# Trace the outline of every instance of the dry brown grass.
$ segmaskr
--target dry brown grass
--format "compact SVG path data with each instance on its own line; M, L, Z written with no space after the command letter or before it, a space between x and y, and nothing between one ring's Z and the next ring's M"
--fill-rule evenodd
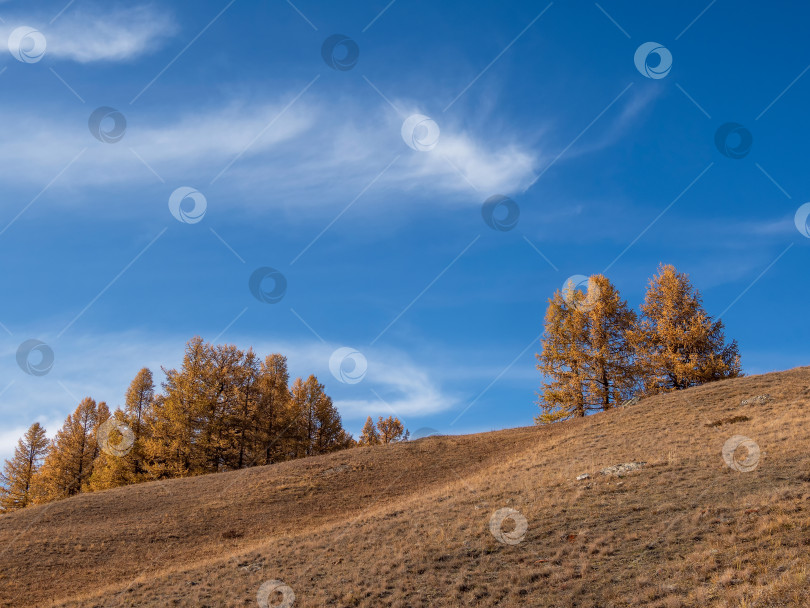
M257 606L256 593L265 580L279 579L295 590L297 606L577 606L736 607L810 605L808 565L810 561L810 367L721 382L548 428L527 428L461 437L435 437L403 444L363 449L231 473L137 486L82 496L0 518L0 606ZM744 474L725 466L720 448L731 435L746 435L758 443L762 457L756 470ZM518 510L529 522L525 538L517 545L500 544L489 531L490 516L503 506ZM645 468L620 477L598 475L600 468L629 461L647 461ZM770 401L741 406L741 399L769 392ZM577 482L574 477L587 471L593 479Z

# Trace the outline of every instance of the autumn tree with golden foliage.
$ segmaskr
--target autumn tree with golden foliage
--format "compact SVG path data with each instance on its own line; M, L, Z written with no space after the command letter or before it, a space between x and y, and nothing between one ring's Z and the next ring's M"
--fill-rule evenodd
M132 460L128 454L120 455L104 449L97 431L96 438L99 449L93 462L92 471L86 488L81 490L96 491L133 484L138 481L134 474ZM107 440L114 449L126 440L116 425L108 429ZM118 408L110 418L123 427L129 428L125 414Z
M380 438L371 416L368 416L366 421L362 429L360 438L358 441L358 446L365 446L378 445L380 442Z
M49 442L46 436L44 428L37 422L32 425L18 442L14 454L10 460L6 460L3 472L0 476L0 514L26 507L33 502L33 482L47 452Z
M688 275L678 272L673 265L661 265L656 276L651 279L641 308L642 317L629 335L635 350L645 393L650 394L683 389L713 381L742 375L737 341L726 343L721 320L714 321L703 308L700 292L691 285Z
M404 426L399 419L391 416L385 419L381 415L378 419L377 428L379 435L380 442L383 444L387 444L401 440L405 432Z
M89 489L89 482L99 450L96 434L98 426L109 418L109 410L104 402L96 403L91 397L86 397L66 420L62 428L57 432L43 465L34 480L36 498L37 502L46 502L72 496Z
M538 368L546 379L543 383L538 403L542 411L536 419L537 423L544 424L575 417L581 417L594 410L606 410L614 407L632 393L637 383L632 349L627 339L627 333L635 322L635 314L621 298L618 291L607 278L601 275L595 275L589 278L587 293L578 290L570 283L551 297L546 314L541 353L537 354Z
M125 412L126 421L134 433L135 441L131 453L132 470L134 479L140 479L145 472L144 459L144 445L148 435L149 425L153 415L154 393L154 386L153 375L150 369L142 368L133 380L127 390L125 397Z
M596 289L596 295L587 313L588 337L588 355L586 369L587 384L589 399L598 409L605 411L621 403L631 395L637 387L637 376L633 350L628 340L628 333L636 322L636 314L621 297L614 285L604 275L595 275L590 279L589 290Z
M285 459L285 455L291 452L289 431L293 420L291 409L291 393L289 387L289 376L286 357L280 354L271 354L264 359L260 370L258 404L255 413L254 428L255 452L258 463L267 465Z
M102 450L97 457L89 483L91 489L95 491L137 483L146 479L145 454L145 441L149 434L154 396L154 388L152 372L147 368L143 368L138 373L129 386L126 393L124 410L117 409L112 415L115 420L132 432L134 443L126 454L106 453ZM112 430L110 441L115 445L124 438L118 430Z
M340 416L333 404L331 398L326 395L323 384L319 383L315 375L310 375L306 381L301 378L296 379L292 388L292 405L294 413L299 425L298 434L298 456L305 456L327 453L350 446L350 437L342 428Z

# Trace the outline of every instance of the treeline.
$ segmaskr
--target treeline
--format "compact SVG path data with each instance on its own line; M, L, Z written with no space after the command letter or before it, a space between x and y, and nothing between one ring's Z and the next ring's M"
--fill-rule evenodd
M589 277L587 292L579 291L570 283L550 299L545 318L545 327L537 367L545 377L537 400L542 413L534 419L538 424L545 424L612 408L633 396L644 396L687 388L713 381L742 375L737 342L726 343L721 320L716 321L704 310L700 293L692 285L688 276L669 265L661 265L649 285L639 313L631 309L612 283L601 274Z
M8 511L92 491L148 481L218 472L272 463L349 448L358 444L343 427L340 416L317 377L298 378L290 384L286 357L274 353L261 360L251 349L244 351L232 345L211 345L197 336L187 343L181 369L163 369L166 379L159 394L155 390L152 372L146 368L139 371L127 390L124 406L111 413L106 403L85 397L50 442L38 422L30 427L3 471L0 489L0 511ZM391 419L385 423L395 430L402 427L399 420Z

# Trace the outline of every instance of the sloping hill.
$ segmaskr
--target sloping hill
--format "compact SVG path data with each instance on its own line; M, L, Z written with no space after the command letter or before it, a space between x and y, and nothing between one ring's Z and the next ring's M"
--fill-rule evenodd
M0 517L0 606L257 606L257 592L268 580L280 580L295 592L295 606L795 606L810 606L810 432L810 367L723 382L645 400L638 405L545 428L526 428L460 437L436 437L385 447L367 448L225 474L147 484L78 497ZM756 469L744 473L726 466L721 453L724 443L735 434L750 437L761 448ZM526 535L507 544L496 539L489 527L494 512L511 507L526 519ZM605 466L640 461L644 466L621 477L598 474ZM278 593L270 598L269 606L285 605ZM509 536L515 524L507 520L501 529Z

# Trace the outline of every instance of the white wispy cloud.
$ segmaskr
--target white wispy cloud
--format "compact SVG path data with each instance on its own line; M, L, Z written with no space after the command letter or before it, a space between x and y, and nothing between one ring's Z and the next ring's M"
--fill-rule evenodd
M179 179L203 184L219 181L248 196L271 186L273 193L295 193L314 188L326 192L327 197L306 197L313 205L356 194L376 177L380 187L401 190L419 188L428 192L456 195L479 202L494 193L505 194L517 192L531 180L533 167L538 164L538 153L521 144L516 136L495 141L456 128L451 124L443 125L439 143L432 151L420 152L407 147L400 134L401 120L382 111L369 113L364 121L335 120L335 115L358 114L357 109L336 108L320 99L301 100L288 107L292 94L270 103L232 104L219 108L181 112L174 116L128 116L127 132L120 142L106 145L92 138L85 118L72 112L70 119L36 116L28 109L8 109L0 141L0 175L18 183L22 180L41 182L44 175L57 175L84 146L89 150L59 179L59 184L77 186L137 183L155 183L155 173L168 181ZM381 176L381 168L398 156L398 160ZM103 127L110 128L112 118Z
M40 11L35 14L13 14L4 16L5 23L0 26L0 40L6 41L15 29L22 26L33 27L44 36L47 44L46 57L53 59L87 63L101 61L115 62L128 60L157 51L164 41L177 30L174 21L168 10L158 10L152 5L110 8L99 5L94 8L77 6L71 7L52 24L53 15L47 16ZM3 53L7 60L13 60L9 54Z

